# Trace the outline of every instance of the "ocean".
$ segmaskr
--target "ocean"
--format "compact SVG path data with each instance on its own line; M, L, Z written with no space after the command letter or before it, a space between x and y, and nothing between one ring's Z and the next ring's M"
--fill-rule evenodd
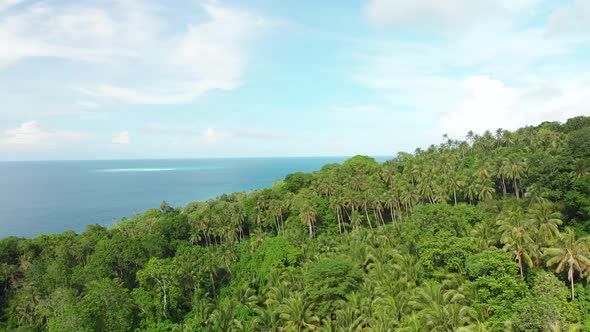
M109 227L116 220L159 206L163 200L175 207L184 206L191 201L202 201L227 193L252 190L270 186L275 180L284 178L287 174L299 171L306 172L317 170L327 163L342 162L348 157L316 157L312 158L273 158L150 160L55 161L0 162L0 239L9 236L32 237L44 233L60 233L67 230L83 231L88 224L99 224ZM382 161L386 158L375 158Z

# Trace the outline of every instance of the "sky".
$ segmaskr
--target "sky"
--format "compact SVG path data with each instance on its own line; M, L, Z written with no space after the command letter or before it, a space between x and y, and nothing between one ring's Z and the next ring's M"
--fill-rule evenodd
M590 115L590 0L354 0L142 1L48 1L0 0L0 160L37 160L310 156L349 156L358 154L388 156L441 142L443 133L461 140L470 129L478 133L499 128L508 129L550 121L563 121L576 115Z

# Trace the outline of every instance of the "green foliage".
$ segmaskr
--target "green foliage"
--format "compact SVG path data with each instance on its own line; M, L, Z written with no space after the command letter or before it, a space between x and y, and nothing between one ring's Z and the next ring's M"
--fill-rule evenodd
M514 314L512 319L513 329L516 331L538 331L547 330L552 326L563 326L567 321L566 313L570 310L570 306L566 299L568 292L567 288L554 274L546 272L541 272L536 275L532 282L532 288L529 295L517 302L514 307Z
M455 206L444 204L431 204L427 205L420 205L415 208L411 217L412 221L416 222L424 234L434 235L439 232L446 232L456 236L465 236L470 226L480 221L484 218L484 214L475 207L463 204Z
M528 294L526 283L518 277L518 267L508 254L498 249L491 249L471 256L466 260L465 267L469 277L473 280L470 285L474 292L474 306L477 310L486 312L490 317L491 324L497 328L503 326L504 322L511 317L514 305Z
M586 232L590 232L590 176L585 176L577 179L573 182L572 189L567 193L565 198L566 210L569 216L582 227Z
M482 134L468 133L466 142L445 138L441 144L403 153L382 164L367 156L355 156L340 164L331 164L314 173L294 173L264 189L222 195L204 202L193 202L180 209L166 203L119 222L111 228L90 224L83 233L45 234L29 240L12 237L0 240L0 330L17 331L481 331L527 331L590 330L590 238L582 237L590 231L590 117L577 117L564 124L548 122L514 131L499 130Z
M132 329L134 325L133 316L134 305L128 290L108 279L103 279L89 284L87 291L80 304L85 311L86 315L90 321L90 330L95 331L128 331Z
M263 284L267 282L267 278L271 271L279 271L290 266L296 266L301 256L301 251L292 246L284 237L272 237L262 240L262 243L254 243L255 248L253 253L244 253L239 263L237 263L237 268L240 269L237 273L243 273L242 278L251 277L254 283Z
M514 261L510 258L509 254L503 251L494 248L492 249L486 250L470 256L465 261L465 270L468 276L473 280L479 277L486 276L516 275L518 268Z
M362 277L360 269L345 257L340 257L329 257L323 258L311 264L308 271L304 277L308 297L315 305L319 316L324 317L335 310L338 300L343 300L347 295L358 287Z
M293 193L297 193L302 189L310 186L312 181L312 175L307 173L297 172L287 175L284 180L284 188L289 191Z
M446 231L441 231L430 237L424 237L418 245L418 253L420 257L420 261L427 276L444 274L450 272L464 272L465 259L477 249L472 238L463 238L457 237Z
M570 133L569 146L571 152L574 158L578 158L585 159L590 158L590 126L582 128Z

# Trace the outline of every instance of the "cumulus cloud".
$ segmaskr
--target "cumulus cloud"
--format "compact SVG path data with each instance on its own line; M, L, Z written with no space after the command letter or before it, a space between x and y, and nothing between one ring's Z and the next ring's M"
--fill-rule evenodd
M130 139L128 131L121 131L121 132L111 139L112 143L117 144L128 144L130 143Z
M71 131L56 130L44 128L36 121L23 122L19 127L5 130L3 137L0 137L0 143L4 145L29 146L48 145L66 141L78 141L86 138L88 136L84 133Z
M361 59L352 77L358 84L371 89L394 110L404 110L423 115L424 125L430 126L433 139L443 133L462 138L469 129L479 132L501 128L510 129L547 120L563 121L569 117L590 113L590 100L588 92L590 61L580 56L590 40L590 34L581 33L585 20L587 0L560 4L549 13L543 11L537 0L507 1L465 1L461 0L441 1L372 0L367 3L366 13L368 21L373 24L411 32L426 32L426 38L411 41L395 38L366 43L364 53L357 57ZM523 18L536 23L523 25ZM422 26L415 26L418 21L428 23ZM488 6L488 10L482 11L483 6ZM447 11L455 7L461 10Z
M532 83L528 86L523 88L507 86L504 82L485 76L476 76L465 79L462 84L463 97L455 108L441 116L439 132L446 133L455 138L463 138L469 129L477 133L500 128L513 130L526 125L535 125L545 121L564 121L574 116L581 115L590 115L590 108L588 102L590 95L590 81L581 80L562 82L556 82L549 84L542 82Z

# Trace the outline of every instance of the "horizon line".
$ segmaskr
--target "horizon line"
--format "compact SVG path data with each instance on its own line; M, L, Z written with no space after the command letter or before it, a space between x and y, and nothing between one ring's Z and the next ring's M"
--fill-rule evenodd
M70 162L79 161L132 161L143 160L147 161L166 160L204 160L227 159L280 159L303 158L351 158L360 155L367 156L373 158L379 158L383 157L390 158L394 158L396 155L381 155L359 154L355 154L353 155L329 155L307 156L253 156L231 157L226 156L222 157L182 157L160 158L111 158L99 159L101 158L93 159L33 159L11 160L0 160L0 163L7 162L59 162L72 161Z

